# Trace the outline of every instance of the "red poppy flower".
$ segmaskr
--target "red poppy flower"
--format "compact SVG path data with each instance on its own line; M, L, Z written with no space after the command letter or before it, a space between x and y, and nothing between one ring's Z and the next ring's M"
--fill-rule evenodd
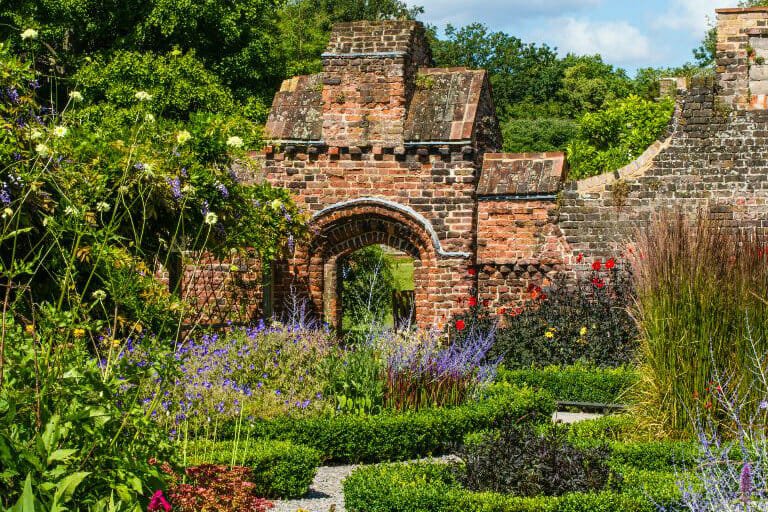
M483 300L482 304L485 308L489 307L490 303L490 301L486 299L487 300Z
M478 302L476 297L469 297L468 300L468 304L470 307L474 307L477 306Z
M522 308L518 307L519 308L516 308L514 312L516 316L522 314L523 311Z
M607 260L605 265L608 270L613 269L615 266L615 260L612 258L611 258Z
M470 267L468 270L468 274L471 276L473 276L477 275L477 269L473 267Z
M457 331L461 331L465 329L466 325L464 321L463 320L459 320L455 322L455 327Z
M592 265L592 269L595 271L597 271L601 270L602 266L602 264L600 260L596 260Z
M540 298L543 301L547 300L548 296L546 293L541 293Z
M503 308L503 307L498 310L498 314L502 315L506 314L506 308Z
M601 289L605 287L605 283L603 279L600 279L596 277L592 279L592 283L596 288Z
M581 263L583 261L584 257L583 253L579 253L576 259L576 260L577 263Z

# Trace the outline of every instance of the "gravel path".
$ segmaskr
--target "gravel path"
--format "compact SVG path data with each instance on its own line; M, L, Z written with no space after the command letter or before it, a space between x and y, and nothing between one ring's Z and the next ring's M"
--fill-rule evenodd
M307 495L299 499L291 500L274 500L275 507L269 512L295 512L299 510L311 512L345 512L342 488L342 482L358 465L341 465L337 466L328 466L320 467ZM603 416L598 414L556 412L553 416L553 422L571 423ZM449 460L453 456L448 456L432 460Z

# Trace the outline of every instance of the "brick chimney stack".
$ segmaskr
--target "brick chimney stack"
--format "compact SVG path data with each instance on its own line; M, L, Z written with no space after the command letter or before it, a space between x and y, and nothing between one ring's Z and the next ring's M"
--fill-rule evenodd
M431 65L431 57L423 25L414 21L378 21L345 23L335 25L326 51L323 55L323 118L322 135L328 146L393 147L402 146L407 107L413 92L418 67Z

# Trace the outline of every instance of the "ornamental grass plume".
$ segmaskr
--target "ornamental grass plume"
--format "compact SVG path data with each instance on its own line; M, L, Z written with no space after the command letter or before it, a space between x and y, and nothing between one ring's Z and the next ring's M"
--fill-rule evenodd
M695 220L683 213L662 213L636 235L637 244L631 255L635 288L637 296L634 312L640 334L640 369L642 377L638 388L638 418L644 418L651 426L673 435L684 435L691 432L691 412L696 409L695 394L704 392L716 370L727 375L737 375L748 367L753 354L768 352L768 302L764 298L768 285L768 262L760 240L754 234L734 231L699 212ZM745 406L755 406L765 395L766 383L755 383L745 378L735 383L738 401Z

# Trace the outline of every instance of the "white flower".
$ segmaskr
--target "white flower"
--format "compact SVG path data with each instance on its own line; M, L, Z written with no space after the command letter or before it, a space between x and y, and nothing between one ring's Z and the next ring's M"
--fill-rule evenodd
M64 211L65 215L72 216L77 216L79 212L78 211L77 209L72 206L67 206Z
M38 154L43 157L46 157L50 155L50 148L44 144L41 143L36 145L35 149Z
M243 146L243 141L240 137L236 136L231 136L227 139L226 144L231 147L239 148Z
M64 137L68 134L68 129L64 126L58 126L54 128L53 133L55 136L60 137Z
M126 194L129 192L129 188L127 186L123 185L122 184L119 188L118 186L118 192L121 194Z
M21 36L22 40L33 39L31 40L37 39L38 35L38 31L32 28L28 28L21 33Z
M34 140L39 139L43 135L41 131L37 129L35 129L31 132L30 137L30 139Z
M96 210L103 213L109 211L111 207L109 203L102 201L101 201L96 204Z
M186 130L182 130L177 134L176 139L178 144L183 144L189 141L192 137L192 135Z
M69 93L69 97L70 97L72 101L77 102L83 101L83 97L81 93L77 91L73 91Z
M104 300L107 296L107 294L104 290L98 289L99 290L95 290L92 294L92 297L96 300L100 301Z
M42 223L44 227L47 227L51 220L51 217L46 216L45 218L44 216Z
M211 226L215 225L218 221L218 218L216 214L212 212L208 212L205 216L204 222L208 225Z
M137 91L135 94L135 98L140 101L150 101L153 97L153 96L145 91Z
M155 122L155 118L153 114L149 113L146 113L144 117L144 121L148 123L153 123Z

